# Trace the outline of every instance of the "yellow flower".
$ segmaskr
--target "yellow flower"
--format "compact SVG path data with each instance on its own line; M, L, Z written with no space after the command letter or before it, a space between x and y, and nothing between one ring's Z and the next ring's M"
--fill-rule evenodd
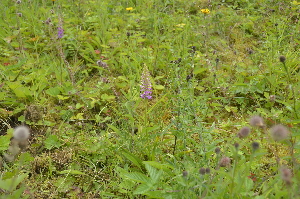
M210 12L210 10L208 9L201 9L200 11L205 14L209 14Z
M126 8L127 11L129 11L133 10L133 7L130 7Z

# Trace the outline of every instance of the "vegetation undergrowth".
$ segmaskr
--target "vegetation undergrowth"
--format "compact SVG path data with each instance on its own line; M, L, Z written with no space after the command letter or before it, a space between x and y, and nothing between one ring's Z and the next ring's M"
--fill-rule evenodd
M105 0L77 1L57 0L2 0L0 23L2 28L0 35L0 119L1 123L0 140L1 167L0 198L208 198L300 198L300 171L300 127L300 88L299 35L300 1L260 0L218 0L214 1L206 0L193 1L175 0L164 1L152 0L111 1Z

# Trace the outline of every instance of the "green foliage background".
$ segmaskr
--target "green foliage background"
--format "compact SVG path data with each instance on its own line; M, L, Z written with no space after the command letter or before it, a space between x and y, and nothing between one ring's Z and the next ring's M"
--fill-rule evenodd
M24 123L31 128L30 146L12 162L2 160L0 191L4 198L174 198L195 198L199 197L216 198L299 198L299 146L300 84L299 79L300 3L296 1L262 0L218 0L214 1L154 0L111 1L105 0L55 0L30 0L16 1L2 0L0 23L2 28L0 35L0 119L1 123L0 150L3 157L10 144L13 128ZM149 67L153 89L153 100L140 99L140 84L143 67ZM250 136L244 139L237 138L236 134L244 126L248 126L249 117L259 115L265 119L265 129L252 127ZM292 135L283 142L273 142L269 135L269 127L281 123L288 127ZM280 170L284 165L293 171L293 185L285 185L280 176ZM228 168L219 168L218 163L223 156L230 157L232 165ZM259 142L261 148L254 152L250 146L253 141ZM200 175L198 171L201 167L210 168L210 174ZM58 26L64 29L64 36L58 39ZM98 59L106 63L108 67L97 64ZM213 151L219 146L222 152L218 155ZM278 56L283 56L287 59L282 63ZM203 13L200 9L209 9L210 13ZM240 147L234 148L233 143L238 143ZM255 174L255 179L247 177ZM188 175L181 175L186 170Z

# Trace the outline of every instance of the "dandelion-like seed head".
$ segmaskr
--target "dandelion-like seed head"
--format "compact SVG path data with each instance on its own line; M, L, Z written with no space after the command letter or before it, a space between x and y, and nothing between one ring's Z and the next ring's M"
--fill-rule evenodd
M264 123L263 118L262 118L259 116L253 116L250 120L250 122L249 122L251 126L263 127L264 125Z
M276 125L271 128L270 131L272 138L276 141L280 141L286 139L290 134L289 130L284 126L280 124L278 125Z
M16 128L15 127L13 134L14 139L16 139L18 141L23 141L27 140L30 136L30 131L28 127L24 126L20 126Z
M224 157L226 156L222 157L220 161L219 162L219 166L222 167L226 167L230 166L231 161L229 157Z
M247 137L250 133L250 128L248 127L244 127L238 132L237 136L240 138L244 138Z

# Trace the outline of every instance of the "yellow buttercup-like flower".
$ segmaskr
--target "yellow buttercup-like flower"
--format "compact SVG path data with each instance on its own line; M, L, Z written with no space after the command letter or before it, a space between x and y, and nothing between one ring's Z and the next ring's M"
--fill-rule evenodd
M210 12L210 10L208 9L201 9L200 11L205 14L209 14Z
M130 7L126 8L127 11L129 11L133 10L133 7Z

